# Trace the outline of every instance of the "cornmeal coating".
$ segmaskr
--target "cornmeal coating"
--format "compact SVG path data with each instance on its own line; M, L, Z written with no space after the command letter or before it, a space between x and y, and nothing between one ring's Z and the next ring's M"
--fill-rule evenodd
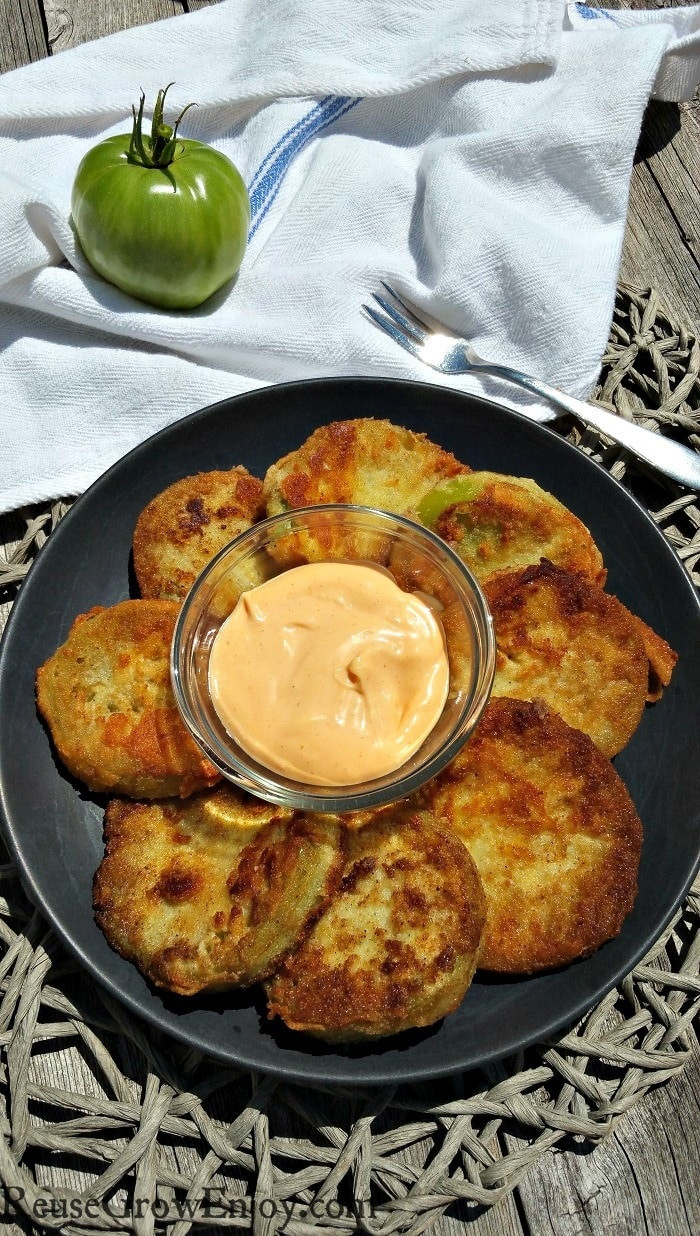
M449 543L482 584L499 572L516 570L539 562L542 556L570 571L582 573L592 582L602 586L606 575L601 554L584 524L552 495L543 490L534 480L482 471L473 473L457 486L446 482L427 497L418 512L420 518ZM429 516L438 510L436 518Z
M571 726L589 735L604 754L611 757L622 749L636 729L642 715L649 688L650 665L640 623L620 601L578 575L565 571L544 559L537 565L514 573L498 575L483 585L493 618L497 645L497 663L493 694L531 700L541 698Z
M485 915L484 897L476 869L462 843L438 827L430 815L403 805L347 832L348 848L341 886L298 947L283 963L268 985L270 1016L279 1015L288 1026L336 1042L380 1037L431 1024L457 1008L473 978Z
M268 516L306 506L339 503L366 505L399 514L409 514L424 495L441 479L470 472L469 468L426 436L384 420L361 418L327 424L316 429L300 447L279 460L268 469L264 481L264 496ZM384 562L388 552L384 539L377 536L362 542L335 527L330 528L320 516L312 533L297 541L295 558L299 561L314 560L320 557L358 556ZM291 551L282 539L277 545L276 556L287 557Z
M482 968L517 974L555 967L591 953L618 933L635 900L643 829L622 779L588 736L572 728L542 702L526 702L505 698L491 699L475 731L455 760L423 792L423 799L445 827L468 847L478 869L487 897L487 918L479 963Z
M188 799L145 803L111 800L105 815L106 855L95 876L93 892L96 921L114 949L137 966L155 984L182 995L248 984L268 974L297 940L311 917L322 907L341 876L343 830L337 821L305 815L267 804L226 785Z
M671 647L663 637L659 636L650 626L637 616L633 615L634 620L644 645L649 664L649 678L647 694L647 702L654 702L661 698L664 688L669 685L673 671L678 659L678 655Z
M107 791L142 798L185 796L215 783L220 775L193 741L181 719L172 692L169 663L170 647L180 604L164 600L127 600L108 608L97 607L76 619L66 641L37 672L38 709L47 723L58 754L70 773L94 791Z
M145 598L183 599L202 570L221 549L263 515L262 481L250 474L245 467L237 466L230 470L205 472L183 478L156 496L139 515L133 538L133 563L141 594Z

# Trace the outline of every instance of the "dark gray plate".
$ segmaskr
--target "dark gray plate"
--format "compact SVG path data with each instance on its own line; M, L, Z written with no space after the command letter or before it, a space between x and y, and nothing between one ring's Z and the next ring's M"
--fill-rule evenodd
M221 1059L298 1079L373 1083L446 1074L506 1054L550 1034L582 1013L618 982L658 937L690 884L699 860L700 761L697 750L697 702L700 697L700 605L682 566L647 514L607 473L553 433L495 404L431 385L386 380L341 378L265 388L205 409L159 433L126 456L92 486L53 533L26 580L7 626L0 664L0 797L7 840L30 895L88 971L134 1012L173 1035ZM186 473L243 463L256 474L297 445L320 423L359 416L385 417L427 434L474 467L533 477L565 503L589 526L608 564L608 588L671 642L681 656L672 684L659 704L647 709L636 735L616 761L644 823L645 835L638 900L619 937L589 958L552 973L517 980L477 978L457 1012L429 1030L411 1032L361 1049L330 1049L266 1020L263 999L256 989L207 1000L171 998L151 988L135 968L112 952L91 918L91 881L102 854L102 803L72 782L57 763L34 704L34 671L65 638L74 617L95 605L110 605L130 595L130 541L138 513L157 492Z

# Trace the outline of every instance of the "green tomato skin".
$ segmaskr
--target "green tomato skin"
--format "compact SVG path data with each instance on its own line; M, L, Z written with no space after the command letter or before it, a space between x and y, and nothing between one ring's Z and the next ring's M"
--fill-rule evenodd
M88 152L79 165L73 185L71 207L75 230L87 260L101 276L135 298L164 309L189 309L200 305L237 273L245 252L250 216L248 192L238 170L226 156L203 143L189 139L178 139L176 159L165 169L148 168L127 159L131 135L124 134L104 140Z
M469 473L445 480L440 482L422 498L417 507L418 519L429 528L433 528L439 518L449 507L472 501L477 495L480 487Z

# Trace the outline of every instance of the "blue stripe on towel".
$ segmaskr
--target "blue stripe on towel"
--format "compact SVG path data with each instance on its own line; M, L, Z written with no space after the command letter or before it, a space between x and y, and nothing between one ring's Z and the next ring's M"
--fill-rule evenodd
M344 115L360 102L359 98L328 96L317 104L279 139L261 162L253 177L249 187L251 206L251 225L248 233L251 240L276 197L284 177L293 159L313 137Z
M249 192L252 194L260 177L270 161L278 151L284 145L305 126L309 124L316 115L325 109L332 100L334 96L326 96L309 112L293 126L279 139L261 162L252 179L249 186Z
M583 3L576 3L576 9L579 15L586 20L606 19L613 22L615 21L614 17L606 10L594 9Z

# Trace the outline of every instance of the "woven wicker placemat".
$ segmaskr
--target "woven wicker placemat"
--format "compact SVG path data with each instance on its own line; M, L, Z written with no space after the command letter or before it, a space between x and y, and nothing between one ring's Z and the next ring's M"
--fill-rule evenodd
M556 1144L573 1138L591 1147L649 1090L681 1070L692 1052L691 1022L700 1007L700 882L651 952L625 980L568 1032L491 1066L428 1084L377 1089L301 1087L219 1065L146 1027L93 985L67 956L22 892L11 863L0 867L0 1212L28 1216L42 1231L164 1233L250 1229L263 1236L282 1230L292 1236L360 1231L420 1236L455 1202L489 1206L514 1189L523 1174ZM654 293L621 286L597 396L601 403L654 428L663 425L700 447L700 343L667 320ZM642 499L696 581L700 583L700 510L698 498L651 475L597 435L565 426L567 433ZM59 503L28 518L26 535L0 571L0 588L14 589L67 505Z

